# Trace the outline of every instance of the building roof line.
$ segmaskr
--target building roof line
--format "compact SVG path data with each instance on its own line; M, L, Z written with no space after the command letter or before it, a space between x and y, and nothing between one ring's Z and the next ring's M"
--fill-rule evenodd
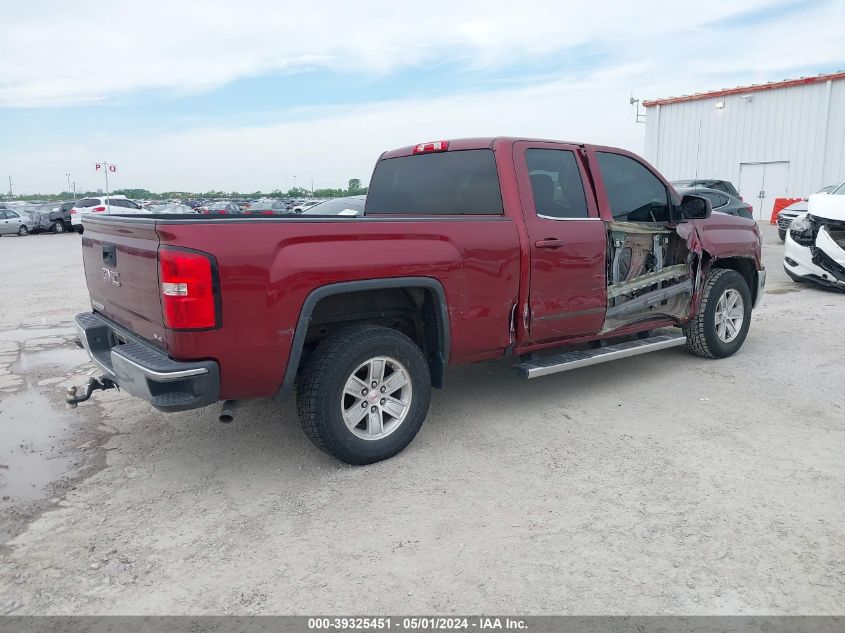
M742 86L733 88L660 99L648 100L643 102L643 106L647 108L662 105L700 100L739 94L745 94L775 89L792 87L845 79L845 71L838 72L775 82L770 82L763 84L753 84L749 86Z

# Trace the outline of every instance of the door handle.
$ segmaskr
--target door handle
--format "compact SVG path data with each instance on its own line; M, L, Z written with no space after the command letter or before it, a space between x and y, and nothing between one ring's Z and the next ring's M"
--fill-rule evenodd
M562 247L565 243L561 240L556 238L546 238L546 239L535 241L535 248L543 248L554 249Z

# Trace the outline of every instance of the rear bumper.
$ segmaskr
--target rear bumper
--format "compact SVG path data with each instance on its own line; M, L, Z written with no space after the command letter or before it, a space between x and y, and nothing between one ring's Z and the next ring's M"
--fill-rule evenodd
M95 364L99 366L108 378L130 394L148 401L155 408L165 412L183 411L211 405L219 400L219 368L217 362L211 360L186 362L174 361L164 353L118 325L96 313L89 312L77 315L75 319L80 341Z

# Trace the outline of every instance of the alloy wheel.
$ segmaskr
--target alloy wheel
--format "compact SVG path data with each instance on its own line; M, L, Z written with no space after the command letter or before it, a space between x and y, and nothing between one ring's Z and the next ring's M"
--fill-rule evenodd
M410 409L412 394L412 386L409 371L398 361L389 357L380 356L368 360L357 367L347 379L341 398L341 414L348 429L357 437L366 440L379 440L393 433L404 421Z

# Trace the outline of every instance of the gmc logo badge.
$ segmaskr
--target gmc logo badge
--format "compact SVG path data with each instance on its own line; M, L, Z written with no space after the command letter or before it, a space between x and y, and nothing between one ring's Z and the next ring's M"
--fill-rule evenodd
M119 274L117 271L113 271L107 268L103 267L102 269L103 273L103 279L115 286L120 286Z

